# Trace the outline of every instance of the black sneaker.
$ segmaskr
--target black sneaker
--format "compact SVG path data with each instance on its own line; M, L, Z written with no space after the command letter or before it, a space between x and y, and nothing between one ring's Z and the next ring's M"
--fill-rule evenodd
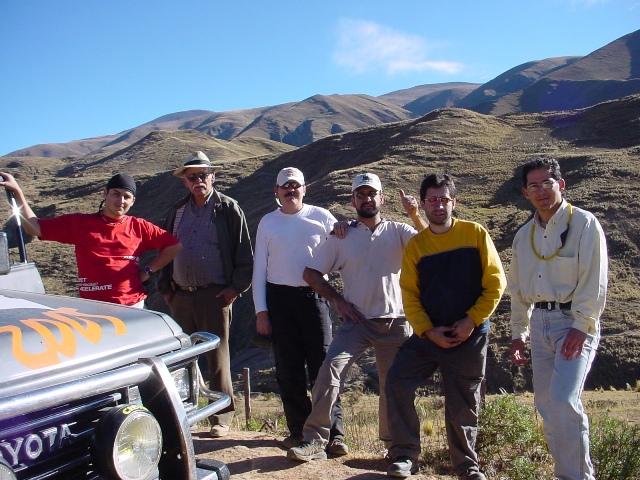
M391 463L387 469L387 475L391 477L400 478L406 478L418 472L418 466L417 461L406 456L398 457Z

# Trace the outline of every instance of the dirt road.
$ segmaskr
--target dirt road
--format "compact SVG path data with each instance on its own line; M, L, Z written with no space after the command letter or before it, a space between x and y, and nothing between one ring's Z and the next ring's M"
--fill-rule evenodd
M286 451L279 446L279 439L269 434L257 432L233 431L229 436L221 439L212 439L204 432L194 432L194 444L197 456L201 458L213 458L226 463L232 475L233 480L257 479L264 480L361 480L388 479L385 473L386 464L382 458L367 458L363 455L356 454L343 457L305 463L292 462L286 458ZM454 478L447 476L413 475L410 480L441 480Z

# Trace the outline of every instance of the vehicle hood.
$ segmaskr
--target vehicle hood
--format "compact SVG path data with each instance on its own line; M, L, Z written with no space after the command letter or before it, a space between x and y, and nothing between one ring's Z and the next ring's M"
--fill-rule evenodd
M168 316L158 312L118 305L69 297L5 290L0 290L0 397L13 395L65 382L132 363L141 358L149 357L180 349L184 336L179 326Z

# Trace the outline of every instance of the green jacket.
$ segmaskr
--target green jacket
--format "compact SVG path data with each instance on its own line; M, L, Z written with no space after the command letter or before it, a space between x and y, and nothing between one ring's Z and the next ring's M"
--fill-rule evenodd
M214 201L214 222L216 226L226 285L232 287L239 293L246 291L251 284L253 265L253 252L247 224L244 213L235 200L221 193L214 189L211 200ZM174 206L168 217L164 227L168 231L174 233L174 225L177 216L181 217L187 203L191 197L190 193ZM157 287L161 293L168 293L174 290L172 279L173 262L162 269Z

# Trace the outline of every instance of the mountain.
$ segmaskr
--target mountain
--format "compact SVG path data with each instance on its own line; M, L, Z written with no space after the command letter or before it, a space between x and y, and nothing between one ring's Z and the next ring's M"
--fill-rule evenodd
M534 112L562 110L581 108L605 101L640 92L640 29L610 43L582 58L569 57L565 65L554 68L540 76L535 81L506 93L493 100L477 103L479 91L491 89L482 87L461 101L458 105L486 113L499 114L519 112Z
M409 88L395 91L381 95L378 98L405 108L406 105L419 99L419 98L439 93L443 91L471 91L480 85L464 82L446 82L448 83L429 84L416 86Z
M458 216L483 223L489 230L505 265L509 264L511 243L517 229L530 215L529 206L520 194L520 182L513 176L519 164L534 155L549 155L558 158L567 182L567 197L573 204L588 209L600 219L607 237L610 259L610 286L606 310L602 318L603 336L588 385L621 388L636 381L640 365L640 246L637 233L640 229L640 130L636 124L640 114L640 94L581 109L559 112L493 116L457 108L440 109L419 118L374 126L329 136L297 149L264 139L236 138L232 142L215 139L197 131L153 132L117 154L73 159L0 158L0 168L19 173L26 193L39 215L76 211L95 211L105 179L117 168L135 175L140 185L132 213L161 223L170 205L185 194L182 185L170 172L189 151L201 145L225 167L216 177L218 188L238 200L246 215L253 236L261 216L274 209L273 186L277 172L284 166L295 166L303 170L309 186L306 202L328 208L339 217L354 218L350 202L350 179L356 172L371 171L381 175L386 199L383 209L385 217L406 222L398 197L399 188L416 195L422 176L433 171L447 171L455 177L459 191ZM487 373L489 391L531 384L528 367L514 377L509 361L508 294L497 308L489 350ZM31 255L43 268L47 289L61 293L73 293L73 251L66 246L37 241L30 246ZM234 358L241 363L254 356L267 358L250 347L254 319L250 293L245 295L235 304L231 338ZM373 375L373 362L366 358L360 365L366 375ZM163 309L161 298L153 296L153 308ZM0 215L8 216L6 204L0 204ZM72 168L72 176L61 176L63 171Z
M456 106L460 100L466 97L469 93L477 88L477 84L465 84L439 90L423 95L412 101L404 105L404 108L410 111L416 116L420 116L440 108Z
M128 147L152 132L162 130L193 130L224 140L242 137L264 138L295 146L304 145L324 136L378 124L412 118L412 113L395 104L367 95L316 95L299 102L293 102L274 106L225 112L215 112L204 110L194 110L166 115L118 134L58 144L41 144L12 152L6 155L12 157L27 156L50 157L78 157L89 154L104 155Z
M640 92L640 29L622 37L584 57L558 57L524 63L501 74L483 85L457 82L422 85L392 92L376 97L364 95L315 95L304 100L272 106L225 112L194 110L169 114L116 134L64 143L42 144L11 152L8 156L63 157L77 158L90 154L101 155L110 154L128 147L155 130L194 130L219 139L228 140L247 136L268 139L295 146L303 146L326 136L375 125L418 117L436 109L455 106L493 115L522 112L560 111L586 107L601 102Z
M537 61L531 61L517 66L505 72L488 82L480 86L459 101L455 106L472 109L482 113L494 113L495 103L507 95L516 93L533 84L541 78L554 71L580 59L582 57L558 57Z
M240 132L238 136L247 135L257 137L265 136L270 139L297 146L306 145L320 138L373 125L398 121L411 118L411 114L402 108L374 97L363 95L315 95L302 101L288 105L274 107L266 111Z

